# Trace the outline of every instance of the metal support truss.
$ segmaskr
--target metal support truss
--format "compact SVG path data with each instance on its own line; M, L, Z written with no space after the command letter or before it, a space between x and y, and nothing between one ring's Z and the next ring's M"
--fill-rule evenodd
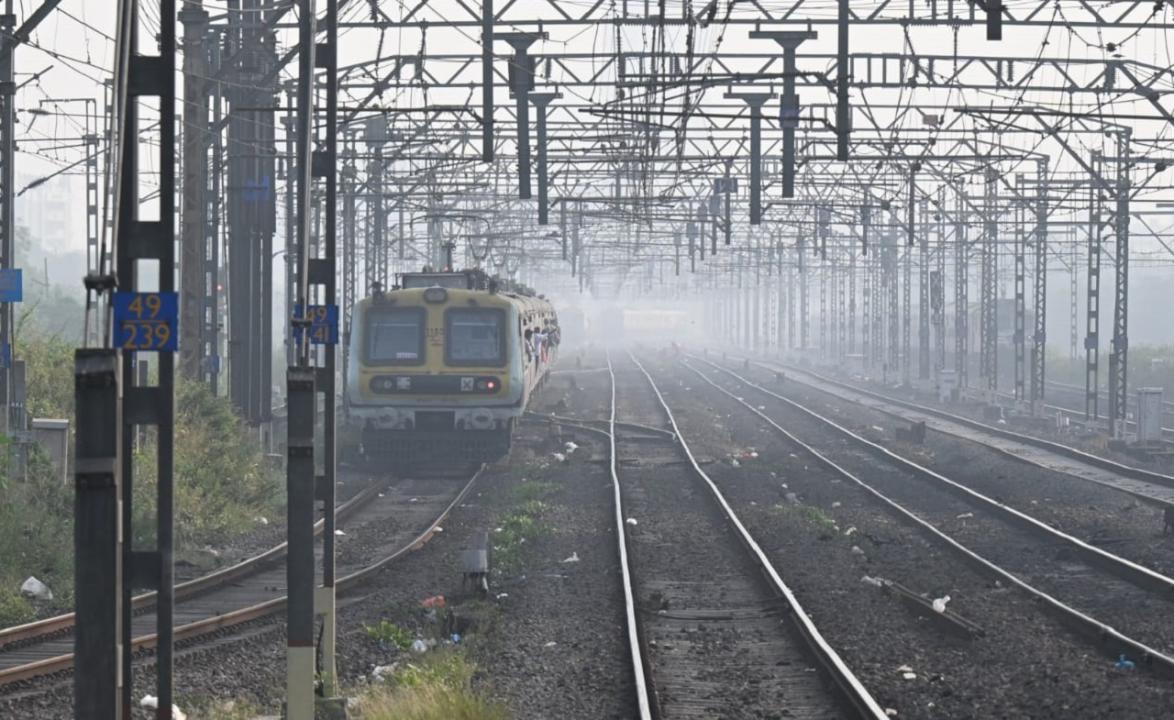
M18 46L29 41L31 33L59 4L61 0L45 0L16 28L13 0L6 0L4 13L0 17L0 270L9 271L16 269L15 183L16 139L16 111L15 52ZM24 392L15 381L16 369L14 339L16 329L13 302L0 302L0 433L7 435L13 430L24 431L26 419L20 394Z
M878 287L875 275L875 266L879 254L875 253L863 255L857 260L860 273L859 306L860 313L859 322L860 329L859 342L859 352L861 359L861 369L866 373L871 373L875 366L875 347L878 340L875 318L875 309L878 299Z
M234 0L229 4L227 41L232 58L226 71L230 76L226 94L229 104L227 152L228 162L227 204L229 329L229 395L250 424L266 423L271 417L271 353L273 236L276 218L274 176L276 76L269 71L276 63L274 31L262 22L268 5L259 0Z
M912 306L913 264L914 246L906 245L903 250L902 258L901 307L901 345L900 350L902 378L902 383L907 386L912 384L912 365L913 361L911 340L912 336Z
M133 597L138 588L156 591L155 693L161 709L157 717L170 717L173 699L174 515L173 489L175 352L158 349L157 385L149 385L137 371L142 368L134 331L128 341L117 328L104 327L100 332L106 348L79 350L74 358L78 424L75 523L77 625L75 639L74 718L93 720L122 720L134 708L131 642ZM138 270L139 262L155 263L161 268L175 267L175 109L176 1L160 0L150 8L158 23L158 55L150 56L138 52L139 2L123 2L117 7L116 76L114 99L116 146L113 173L116 180L113 274L103 274L103 262L86 279L87 291L111 301L110 293L116 290L129 308L176 303L174 274L162 271L150 292ZM136 547L134 478L136 441L141 426L153 426L156 489L154 531L154 548ZM139 104L156 104L159 120L157 163L159 191L154 202L155 220L140 219L140 160L145 142L139 130Z
M937 240L934 250L936 269L931 277L931 306L933 310L933 320L936 353L935 366L935 376L940 380L941 371L947 366L945 312L946 308L945 289L947 266L946 259L947 255L945 199L946 195L945 188L942 188L938 199L936 216Z
M997 305L998 241L998 221L999 207L997 170L988 165L985 171L984 228L981 247L980 348L980 375L987 389L993 391L998 388L998 328Z
M1100 321L1101 251L1104 223L1102 218L1104 191L1099 182L1091 181L1090 186L1086 294L1086 330L1084 343L1085 353L1085 420L1096 420L1099 415L1099 354L1100 348L1099 331ZM1094 151L1090 163L1095 172L1101 163L1100 155Z
M217 141L211 143L211 163L202 192L204 225L203 236L202 278L205 290L204 302L201 308L202 333L201 368L202 377L214 395L219 395L224 353L221 346L223 323L226 308L222 305L223 295L222 259L224 255L221 232L224 202L224 145ZM211 127L222 128L223 84L216 83L209 86L211 117ZM204 46L211 68L220 69L222 49L215 32L210 31ZM218 129L216 140L221 137Z
M1048 253L1048 162L1046 158L1040 158L1037 163L1037 182L1035 210L1034 245L1035 274L1033 299L1034 317L1034 331L1032 337L1031 376L1031 398L1034 404L1041 405L1045 396L1046 364L1047 293ZM1073 302L1075 302L1075 294L1073 290Z
M1023 201L1019 200L1015 204L1014 251L1014 326L1012 339L1014 354L1014 394L1017 401L1022 402L1026 399L1026 256L1027 234L1025 227L1026 208ZM1025 184L1023 174L1016 174L1016 190L1019 197L1023 197Z
M384 147L388 140L387 119L384 115L375 115L368 119L365 126L364 139L370 158L367 167L368 202L367 213L367 228L364 255L365 281L362 292L370 294L377 288L387 289L386 279L387 265L387 218L386 214L387 204L384 178L385 174ZM400 248L404 245L402 236L399 241Z
M805 354L810 351L809 332L809 310L808 306L809 292L809 274L806 267L805 237L801 234L798 239L796 250L799 285L798 291L799 299L799 305L798 310L800 330L799 335L799 350Z
M314 404L323 407L323 474L314 478L314 499L321 502L323 523L322 584L315 589L313 600L314 613L322 618L315 672L321 683L321 697L330 702L337 694L336 646L337 626L335 588L335 511L337 455L336 429L337 330L337 326L323 344L320 371L315 379L315 388L322 398ZM318 257L310 259L308 282L316 287L321 306L338 318L337 258L338 130L338 49L337 36L338 0L326 0L325 41L316 46L314 68L319 71L325 103L324 131L312 156L312 177L324 180L323 241Z
M931 377L931 360L930 337L931 313L931 286L928 203L923 198L920 202L921 225L916 235L918 239L919 279L918 285L919 299L918 332L918 378L925 381Z
M899 255L899 241L895 232L889 231L883 238L884 266L882 272L883 282L888 290L887 304L888 352L886 379L888 379L888 373L898 373L902 359L901 328L901 291Z
M1071 250L1068 269L1069 281L1069 359L1074 365L1079 358L1079 306L1078 281L1080 262L1080 250L1078 241L1079 233L1074 226L1068 233Z
M204 45L208 37L208 14L203 8L203 0L195 0L185 4L179 15L184 31L184 107L182 204L180 246L181 309L182 314L179 370L188 379L203 379L210 358L202 357L205 349L203 334L208 291L206 274L207 210L206 198L209 170L209 85L207 78L211 75Z
M849 244L847 249L848 261L848 270L846 279L848 296L847 305L846 339L845 352L850 355L854 355L856 351L857 280L857 274L858 268L855 249Z
M957 387L961 389L968 386L969 352L970 331L969 326L969 256L965 221L963 213L959 211L954 228L955 266L955 291L954 302L955 306L954 323L955 338L954 349L954 365ZM963 201L960 196L957 204L962 205Z
M1118 156L1114 160L1116 164L1116 180L1113 190L1115 202L1112 223L1115 240L1114 262L1115 268L1113 330L1109 362L1109 417L1113 436L1120 438L1125 435L1127 414L1128 340L1128 324L1130 208L1130 197L1131 185L1129 169L1131 131L1125 129L1117 133Z

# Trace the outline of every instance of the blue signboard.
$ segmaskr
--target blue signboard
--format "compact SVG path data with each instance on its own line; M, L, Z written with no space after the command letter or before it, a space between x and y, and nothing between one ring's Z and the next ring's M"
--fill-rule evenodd
M272 193L271 182L269 176L262 176L261 180L244 180L243 197L244 202L251 204L256 204L264 202L272 198Z
M21 302L23 299L23 285L22 270L18 268L12 269L0 269L0 302Z
M115 346L125 350L173 352L178 348L178 298L175 292L115 292L113 302Z
M305 319L309 320L310 344L315 345L337 345L339 335L338 324L338 305L309 305L309 315ZM294 325L295 341L300 343L302 339L302 326ZM303 317L301 305L294 305L294 317Z

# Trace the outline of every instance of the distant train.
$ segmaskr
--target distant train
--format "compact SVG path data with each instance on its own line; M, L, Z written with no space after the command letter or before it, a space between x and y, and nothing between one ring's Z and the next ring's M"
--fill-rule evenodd
M342 444L344 456L376 465L388 462L416 468L453 461L489 461L508 454L513 427L556 359L560 335L557 314L549 302L522 289L503 289L481 272L404 274L399 289L376 293L355 305L352 318L346 410Z

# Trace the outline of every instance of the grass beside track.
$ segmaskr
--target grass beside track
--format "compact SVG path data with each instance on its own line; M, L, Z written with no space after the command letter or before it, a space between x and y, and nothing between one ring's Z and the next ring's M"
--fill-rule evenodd
M558 491L558 485L540 480L529 480L515 487L511 494L511 508L498 519L499 524L491 536L494 572L499 575L515 572L521 561L522 545L533 543L552 531L543 519L549 509L546 499Z
M229 399L213 396L204 385L176 379L175 474L176 562L190 561L198 567L215 563L214 554L205 549L219 550L263 524L260 518L272 519L282 516L283 486L279 473L266 461L257 438L236 415ZM46 457L35 448L22 478L7 470L15 464L0 462L0 628L73 610L73 484L55 475ZM69 419L74 428L72 347L60 340L28 333L21 338L18 346L30 369L27 406L34 417ZM156 441L152 432L145 433L135 452L134 509L135 547L154 547L156 480ZM20 595L19 587L31 575L45 583L55 595L53 601L33 603ZM0 434L0 459L9 457L10 442Z
M384 679L359 686L344 693L353 699L348 707L349 717L355 720L506 720L509 716L503 706L485 698L477 686L478 668L463 648L450 647L419 655L407 656L396 664L396 670ZM251 703L233 700L213 703L192 709L189 713L190 720L249 720L265 716L265 711Z
M475 687L476 666L461 649L449 648L433 652L403 665L387 680L369 687L358 696L353 716L363 720L505 720L508 716L503 707L484 698Z

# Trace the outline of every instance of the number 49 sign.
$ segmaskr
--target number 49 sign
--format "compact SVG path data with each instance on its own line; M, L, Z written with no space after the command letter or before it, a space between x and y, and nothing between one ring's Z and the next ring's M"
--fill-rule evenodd
M303 318L309 321L310 345L334 345L338 343L338 305L309 305L309 311ZM300 343L302 339L302 326L294 325L294 331L295 341ZM294 317L303 317L301 304L294 304Z
M115 346L123 350L173 352L177 350L178 300L175 292L115 292L113 301Z

